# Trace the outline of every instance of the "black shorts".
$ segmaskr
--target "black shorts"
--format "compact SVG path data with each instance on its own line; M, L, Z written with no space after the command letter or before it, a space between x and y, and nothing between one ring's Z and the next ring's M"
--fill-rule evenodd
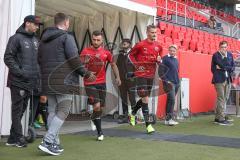
M106 93L106 84L104 83L105 84L101 84L89 85L85 86L85 90L88 97L88 103L92 105L97 103L100 102L100 106L103 107L105 103Z
M138 96L143 97L150 96L152 87L153 85L153 80L155 80L151 78L147 78L137 77L136 81L137 89Z

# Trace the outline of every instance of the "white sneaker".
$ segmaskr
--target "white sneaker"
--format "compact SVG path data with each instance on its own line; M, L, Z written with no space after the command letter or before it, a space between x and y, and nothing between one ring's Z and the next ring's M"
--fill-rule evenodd
M95 131L96 129L96 127L93 121L91 119L90 123L92 131Z
M98 136L97 140L99 141L103 141L104 139L104 135L99 135L101 136Z
M236 115L237 118L240 118L240 115Z
M165 120L165 125L173 126L179 124L179 123L171 119L170 120L166 121L168 120Z

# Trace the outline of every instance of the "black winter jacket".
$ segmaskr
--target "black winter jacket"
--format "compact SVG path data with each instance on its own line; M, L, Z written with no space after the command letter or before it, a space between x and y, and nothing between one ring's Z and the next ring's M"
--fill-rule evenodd
M7 86L9 87L14 86L30 91L38 91L40 86L40 72L37 58L38 58L37 54L38 46L38 41L34 33L30 33L26 31L22 24L18 29L14 35L10 37L5 51L4 60L5 64L8 66L9 70Z
M132 81L134 76L134 67L132 63L130 61L128 57L129 55L128 53L124 53L127 51L120 50L118 55L116 64L119 70L120 71L121 71L120 77L121 81L125 81L128 80Z
M84 76L88 76L90 72L86 70L80 61L79 55L78 54L78 50L74 38L69 34L65 31L54 27L51 27L44 30L41 39L39 47L39 61L41 73L42 81L42 88L43 94L72 94L72 86L77 86L73 88L76 90L79 84L79 75Z

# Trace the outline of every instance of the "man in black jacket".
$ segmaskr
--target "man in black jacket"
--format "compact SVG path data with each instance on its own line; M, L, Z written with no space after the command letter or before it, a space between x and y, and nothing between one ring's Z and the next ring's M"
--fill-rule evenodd
M32 93L39 89L39 66L37 62L37 58L38 42L37 38L35 37L35 33L37 30L40 22L38 17L31 15L25 17L24 22L18 29L14 35L9 39L5 53L4 58L4 63L8 66L9 70L7 85L11 89L12 110L11 114L12 118L12 123L9 137L6 145L11 145L11 146L15 145L18 147L26 147L27 145L22 133L22 129L21 120L24 113L27 107L29 98Z
M134 78L134 67L130 62L128 58L128 54L131 49L131 40L129 39L123 39L121 45L121 49L119 52L119 53L116 64L121 72L120 77L122 83L119 87L120 94L122 101L122 106L123 116L120 116L118 122L121 123L128 123L128 96L132 108L134 107L136 103L135 94L135 83L136 83Z
M213 83L217 93L216 112L215 118L214 122L219 124L220 125L231 125L230 120L225 114L227 100L228 100L230 92L232 79L232 74L234 70L235 66L232 54L231 53L227 51L228 44L226 41L222 41L219 45L219 51L215 52L212 58L211 69L213 76L212 83Z
M60 142L58 137L59 131L65 120L68 115L70 108L72 104L72 93L78 91L79 85L79 75L84 77L90 81L95 81L96 76L92 73L86 70L80 61L76 44L74 39L71 35L67 33L69 26L69 17L63 13L57 13L54 17L54 21L55 27L51 27L44 30L41 37L41 41L39 47L39 61L41 73L42 87L42 94L47 95L48 101L48 131L44 137L42 143L37 147L42 151L52 155L59 155L63 152L63 148L60 146Z

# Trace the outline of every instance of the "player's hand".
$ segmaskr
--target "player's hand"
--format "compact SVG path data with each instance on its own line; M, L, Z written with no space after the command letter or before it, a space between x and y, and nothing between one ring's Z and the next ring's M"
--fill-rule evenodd
M117 85L120 86L121 85L121 81L120 78L116 78L116 80L115 80Z
M96 80L96 76L94 75L97 73L93 72L90 72L90 74L88 78L85 80L92 82Z
M162 58L161 60L161 56L158 55L157 58L157 62L161 62Z
M216 65L216 69L222 69L217 65Z
M82 63L87 64L88 64L91 58L90 55L86 55L82 57Z
M85 56L84 64L85 62L86 64L89 63L91 57L89 56Z

